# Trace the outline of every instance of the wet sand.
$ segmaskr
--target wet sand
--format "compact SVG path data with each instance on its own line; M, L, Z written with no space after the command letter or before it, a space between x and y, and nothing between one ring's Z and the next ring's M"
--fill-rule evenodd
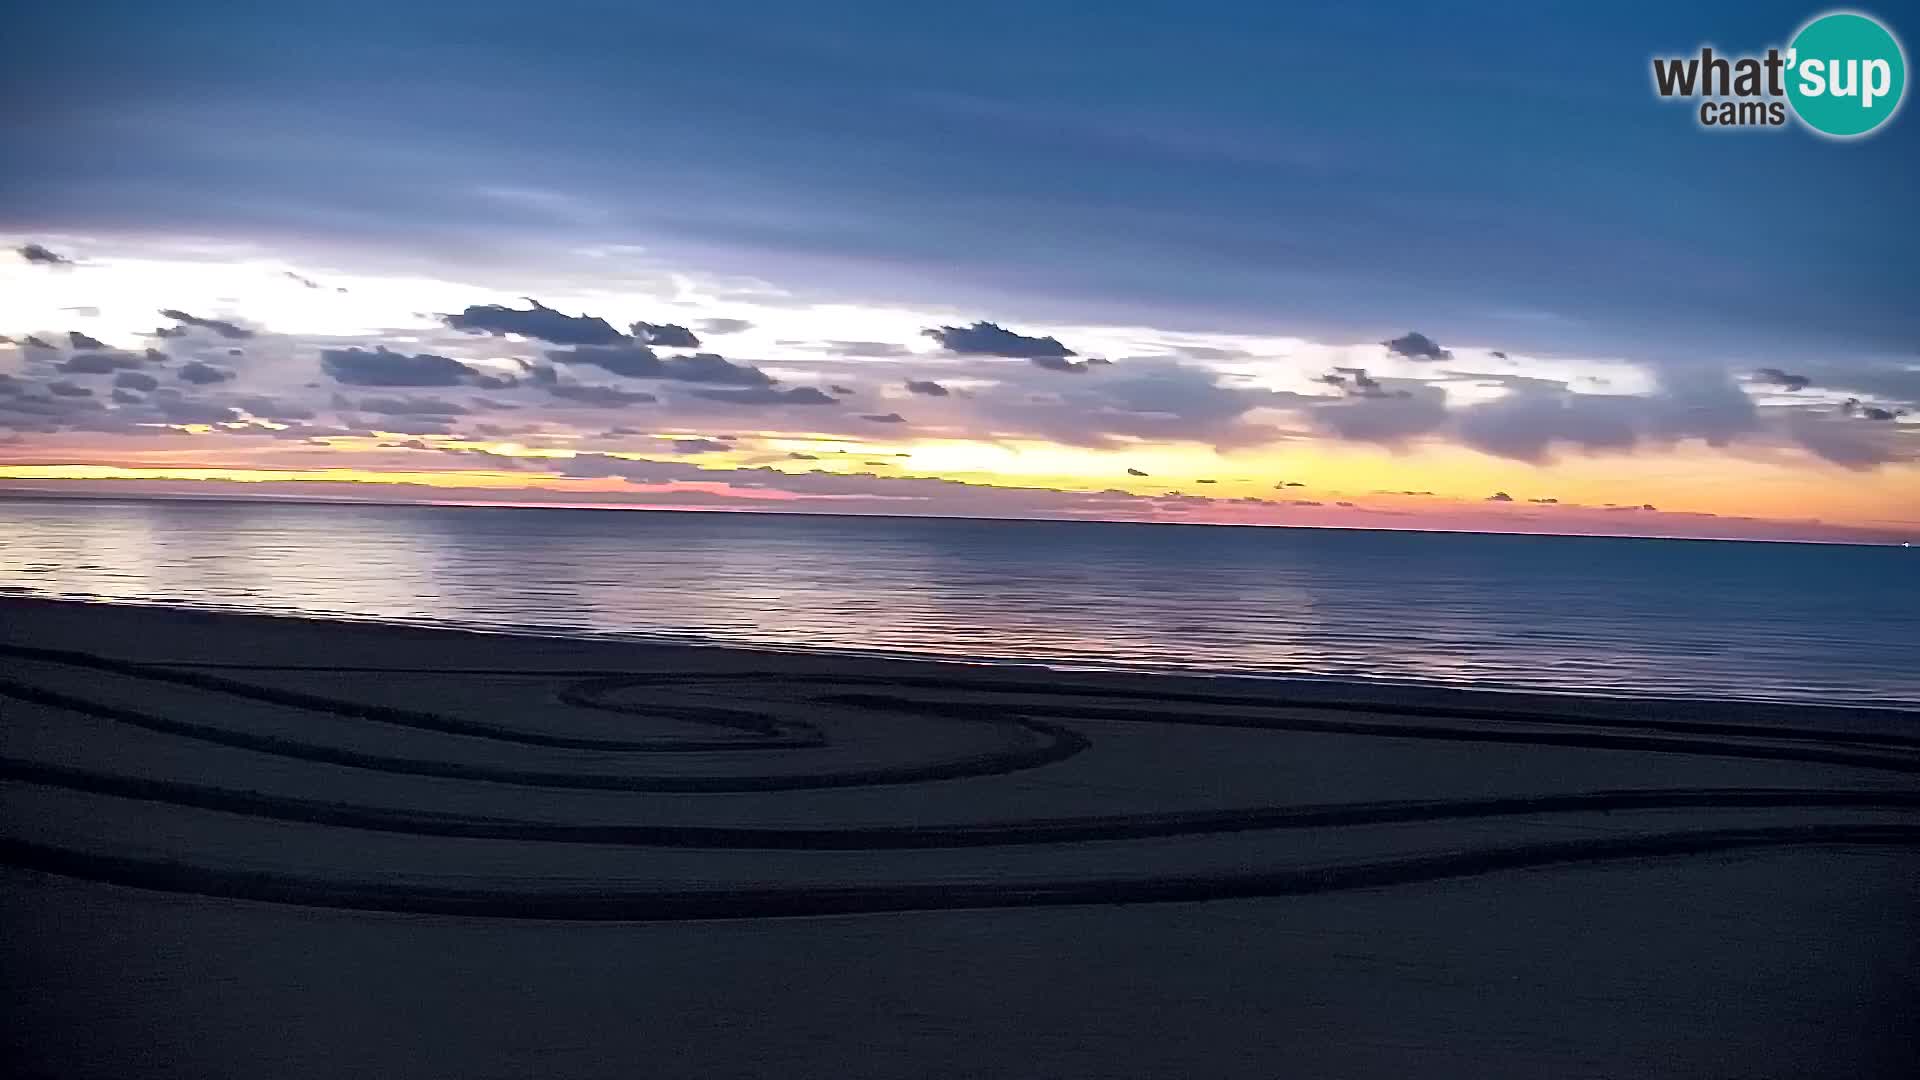
M7 1058L31 1076L1273 1076L1899 1076L1920 1054L1920 715L1756 704L1609 700L1370 686L1091 674L495 635L0 599L0 947Z

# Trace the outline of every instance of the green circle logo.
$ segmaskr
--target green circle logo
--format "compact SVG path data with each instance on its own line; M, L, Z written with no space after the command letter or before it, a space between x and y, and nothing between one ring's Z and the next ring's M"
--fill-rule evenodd
M1835 138L1850 138L1868 133L1889 120L1899 108L1905 89L1905 58L1900 44L1888 29L1871 17L1851 12L1835 12L1817 18L1801 29L1789 46L1787 95L1797 116L1812 129Z

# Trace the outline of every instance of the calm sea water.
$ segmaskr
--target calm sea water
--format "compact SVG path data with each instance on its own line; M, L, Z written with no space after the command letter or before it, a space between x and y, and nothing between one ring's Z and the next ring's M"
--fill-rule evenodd
M812 517L618 511L240 503L0 500L0 588L11 593L593 636L699 639L725 643L1127 668L1371 679L1553 690L1920 706L1920 549L1080 523Z

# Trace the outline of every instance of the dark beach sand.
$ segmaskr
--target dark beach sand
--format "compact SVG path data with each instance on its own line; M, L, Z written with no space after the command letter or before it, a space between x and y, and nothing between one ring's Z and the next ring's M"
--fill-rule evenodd
M505 636L0 599L0 1007L9 1075L68 1077L979 1076L1909 1076L1920 1055L1920 715L1756 704L1584 699L1360 686L1101 675Z

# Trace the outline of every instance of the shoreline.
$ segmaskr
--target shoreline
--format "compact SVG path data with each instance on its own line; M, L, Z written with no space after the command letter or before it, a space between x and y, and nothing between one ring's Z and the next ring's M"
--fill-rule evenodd
M1558 689L1474 681L1446 682L1299 673L1275 674L1239 670L1096 664L1078 660L947 656L921 653L737 642L687 635L616 631L600 633L551 626L522 628L437 624L429 620L290 611L260 611L224 606L139 599L42 597L0 590L0 613L16 605L62 608L110 608L302 624L318 629L331 626L543 642L570 642L619 648L680 650L799 659L1038 673L1068 677L1174 680L1207 684L1261 686L1307 694L1317 700L1392 703L1397 695L1411 695L1411 700L1448 700L1460 695L1550 709L1557 703L1578 707L1599 704L1692 710L1755 710L1770 716L1808 714L1920 726L1920 701L1817 702L1778 697L1664 695L1608 689Z

